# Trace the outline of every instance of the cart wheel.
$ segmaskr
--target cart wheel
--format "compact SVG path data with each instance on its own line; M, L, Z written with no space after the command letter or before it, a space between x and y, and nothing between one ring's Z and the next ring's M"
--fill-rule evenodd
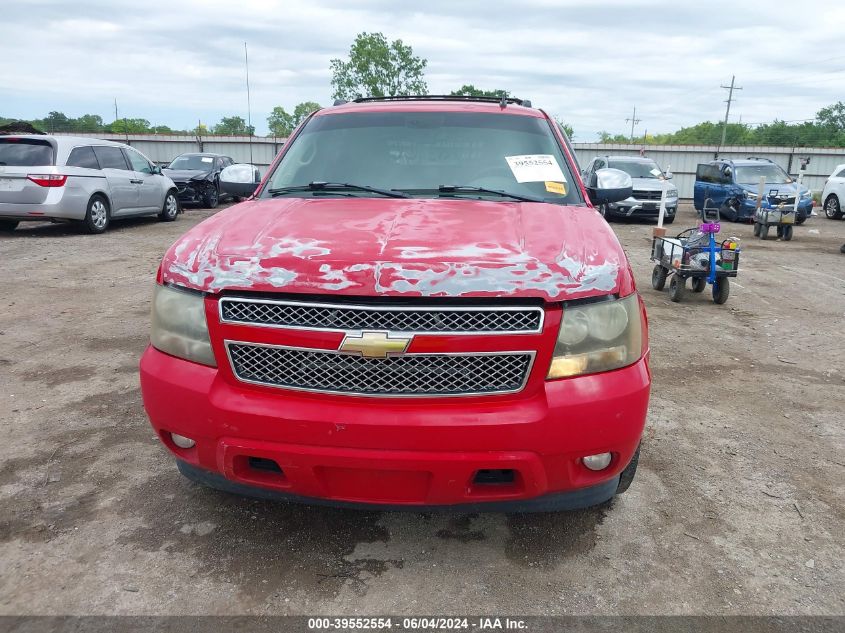
M715 303L720 305L725 303L729 296L730 290L729 277L718 277L713 285L713 299Z
M760 227L759 235L760 239L764 240L768 240L769 225L765 224L761 224Z
M755 222L754 224L753 233L756 238L760 235L760 230L761 226L759 223Z
M779 225L778 227L777 225L776 232L777 238L783 238L784 232L784 227Z
M663 266L659 265L655 265L652 274L652 285L655 290L660 291L664 289L667 276L667 270Z
M696 293L700 293L704 291L707 285L707 279L702 277L693 278L691 284L692 290Z
M680 302L685 294L685 278L679 277L678 273L671 276L669 287L669 297L672 302Z
M793 236L793 227L792 225L788 225L783 228L783 234L782 236L783 240L787 241L791 241L791 240Z

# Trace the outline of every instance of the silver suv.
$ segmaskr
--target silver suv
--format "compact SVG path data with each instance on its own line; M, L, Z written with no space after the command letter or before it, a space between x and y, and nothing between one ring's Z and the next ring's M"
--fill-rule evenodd
M678 191L676 186L668 182L672 177L671 172L664 172L656 162L650 158L635 156L604 156L594 158L583 172L584 182L589 182L590 173L599 169L612 168L622 170L631 176L633 183L633 191L630 197L619 202L599 206L599 211L608 219L616 217L658 218L659 210L664 182L667 188L666 207L664 222L671 225L674 221L678 205Z
M161 173L161 169L136 150L124 144L84 137L33 135L0 136L0 231L13 231L21 221L80 221L90 233L101 233L107 229L112 219L156 214L163 221L175 221L180 210L176 189L172 180Z

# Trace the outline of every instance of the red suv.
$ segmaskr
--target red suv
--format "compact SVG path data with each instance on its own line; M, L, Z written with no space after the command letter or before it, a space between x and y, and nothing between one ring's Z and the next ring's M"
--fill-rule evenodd
M216 488L257 496L356 507L449 507L513 511L572 509L604 502L628 487L634 475L650 390L646 316L626 257L612 230L592 206L629 197L631 178L615 170L599 170L584 187L570 143L553 119L527 102L441 97L402 97L341 103L314 113L295 131L250 200L221 212L196 226L169 249L159 268L153 303L151 344L141 360L142 399L153 426L186 477Z

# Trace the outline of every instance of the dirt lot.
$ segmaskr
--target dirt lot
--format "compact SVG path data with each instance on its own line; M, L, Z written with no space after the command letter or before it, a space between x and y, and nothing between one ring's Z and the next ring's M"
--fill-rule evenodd
M0 614L519 613L528 614L845 614L845 327L845 254L845 224L816 217L797 229L792 243L755 240L749 226L726 226L745 241L743 268L727 305L716 306L703 294L676 305L650 287L649 224L613 224L630 256L650 314L654 389L639 475L629 492L603 508L566 514L468 515L358 512L257 502L203 489L183 480L147 424L138 391L137 361L147 342L149 301L156 265L168 244L211 212L190 210L173 225L145 219L120 225L103 236L88 236L61 225L32 225L0 238L0 418L3 422L0 469ZM686 208L675 227L693 226L695 216Z

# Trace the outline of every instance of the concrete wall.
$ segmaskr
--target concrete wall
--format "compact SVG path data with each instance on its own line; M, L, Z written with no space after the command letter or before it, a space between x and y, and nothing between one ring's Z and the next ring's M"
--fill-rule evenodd
M146 135L128 135L128 143L157 163L166 163L181 153L203 151L220 153L230 156L237 162L252 162L260 167L262 175L285 142L285 138L208 136L200 139L190 136ZM821 192L825 181L837 165L845 163L845 148L813 148L730 146L719 151L721 157L742 158L753 156L770 158L792 174L798 174L802 158L810 157L810 163L804 175L804 182L815 192ZM682 198L691 198L697 164L712 160L717 147L696 145L646 146L646 155L654 159L665 169L671 169ZM596 155L639 155L641 145L585 143L573 143L577 157L583 167ZM87 136L126 142L127 137L115 134L83 134Z

